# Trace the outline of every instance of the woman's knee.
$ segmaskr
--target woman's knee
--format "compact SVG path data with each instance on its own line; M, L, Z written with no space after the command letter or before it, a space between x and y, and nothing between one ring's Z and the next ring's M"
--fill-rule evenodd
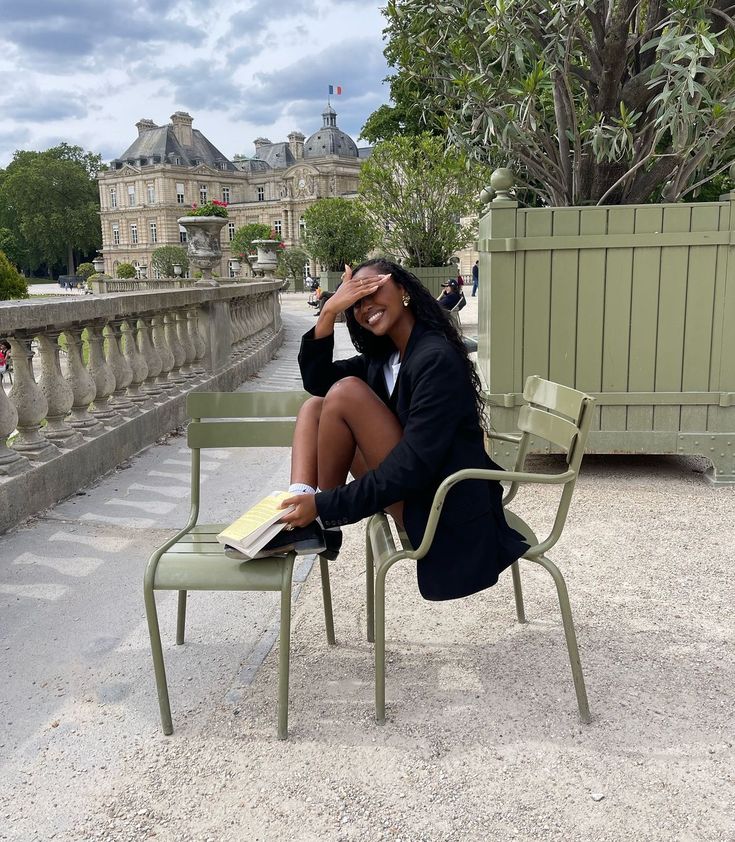
M297 421L302 421L314 420L318 421L320 417L323 406L324 398L320 397L309 397L302 405L297 416Z
M325 403L330 407L336 404L342 404L346 402L351 404L356 400L370 396L374 396L374 393L368 385L358 377L350 376L341 379L331 386L324 399Z

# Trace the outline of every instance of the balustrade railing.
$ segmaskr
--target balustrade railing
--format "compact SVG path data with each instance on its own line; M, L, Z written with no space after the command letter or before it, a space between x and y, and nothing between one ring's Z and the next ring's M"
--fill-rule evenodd
M115 294L74 299L0 303L0 338L10 341L14 372L9 394L0 386L0 504L3 485L69 452L83 453L85 447L96 438L125 425L213 379L227 371L233 377L254 373L242 364L266 346L270 357L282 338L278 297L281 281L260 281L211 287ZM167 431L151 426L153 440ZM10 526L0 515L0 530ZM40 500L38 508L52 503Z

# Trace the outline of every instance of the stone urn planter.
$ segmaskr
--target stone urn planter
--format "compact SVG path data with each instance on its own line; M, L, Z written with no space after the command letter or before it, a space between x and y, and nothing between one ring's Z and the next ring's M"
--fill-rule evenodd
M228 222L227 217L211 216L184 216L177 220L187 233L187 253L191 267L202 272L202 277L194 286L219 286L218 282L212 278L212 268L220 263L222 256L220 241L221 230Z
M251 264L255 273L260 275L267 279L274 278L277 267L277 250L280 245L281 241L276 239L259 239L251 241L257 249L257 260Z

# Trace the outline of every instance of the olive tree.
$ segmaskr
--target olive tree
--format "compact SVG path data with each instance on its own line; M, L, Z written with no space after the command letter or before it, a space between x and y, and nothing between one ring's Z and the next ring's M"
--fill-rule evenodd
M477 160L487 162L502 156L548 204L635 203L655 199L674 201L727 168L735 153L735 14L732 0L523 0L489 3L479 0L444 0L432 5L420 0L388 0L385 12L388 20L386 56L402 79L420 94L423 113L444 115L447 138Z
M380 247L388 253L403 256L409 266L430 266L445 265L454 252L466 246L476 233L473 225L460 225L460 217L477 213L479 206L478 195L483 183L478 168L468 168L464 155L445 151L443 139L429 133L416 136L397 136L376 145L371 156L363 165L360 176L359 193L364 205L375 225Z

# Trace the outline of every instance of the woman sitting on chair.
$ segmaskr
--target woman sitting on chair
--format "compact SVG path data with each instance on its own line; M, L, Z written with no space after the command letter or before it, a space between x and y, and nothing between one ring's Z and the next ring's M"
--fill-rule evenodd
M414 275L392 262L380 259L363 262L353 271L346 267L341 286L325 303L315 326L303 336L299 360L304 387L315 396L305 402L298 416L293 442L290 492L294 495L282 504L296 507L283 517L291 531L284 531L267 546L269 553L292 549L336 556L342 541L339 527L385 510L405 529L414 547L420 544L437 487L447 476L463 468L498 468L486 454L483 436L484 404L479 379L455 328L438 303ZM458 483L447 495L432 545L426 556L417 563L420 593L427 599L449 599L467 595L494 584L500 573L528 549L521 536L506 524L501 503L502 489L498 482L471 480ZM357 355L345 360L333 360L335 320L343 310Z

